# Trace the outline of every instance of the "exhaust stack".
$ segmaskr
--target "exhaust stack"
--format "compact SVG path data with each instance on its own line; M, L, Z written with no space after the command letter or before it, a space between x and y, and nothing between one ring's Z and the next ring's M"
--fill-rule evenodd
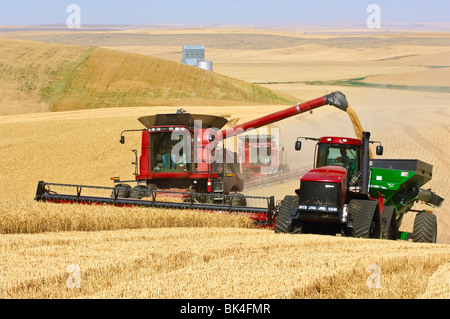
M361 162L361 186L360 193L363 194L368 194L369 192L369 169L370 155L369 148L370 132L363 132L362 135L363 150Z

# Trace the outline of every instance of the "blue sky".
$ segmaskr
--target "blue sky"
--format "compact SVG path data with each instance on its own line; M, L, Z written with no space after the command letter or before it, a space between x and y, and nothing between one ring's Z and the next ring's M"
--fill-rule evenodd
M450 22L450 0L389 0L344 0L340 1L324 0L312 0L308 1L288 0L224 0L220 1L208 0L127 0L68 0L0 0L0 25L24 25L66 23L66 19L71 14L66 12L67 5L74 3L81 7L81 24L113 24L136 25L171 24L194 25L211 25L215 24L230 25L274 25L337 24L342 23L365 24L369 14L366 10L369 4L378 4L381 10L381 18L384 23L392 22L410 24L432 22Z

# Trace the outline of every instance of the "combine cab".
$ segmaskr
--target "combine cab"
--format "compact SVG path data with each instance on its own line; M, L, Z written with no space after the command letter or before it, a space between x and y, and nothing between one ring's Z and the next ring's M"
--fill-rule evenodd
M278 144L275 140L275 136L257 135L247 135L239 137L241 144L239 148L240 152L239 156L241 163L241 169L244 175L245 181L251 181L278 175L290 171L287 162L287 155L284 146Z
M282 202L276 221L275 231L285 233L312 233L333 234L340 233L346 236L367 238L404 239L409 238L417 242L436 242L437 230L436 216L427 210L419 211L412 209L415 202L420 201L434 207L440 207L443 199L430 190L420 188L432 178L432 166L419 160L393 160L369 159L369 143L380 143L369 141L370 132L363 132L363 140L339 137L304 138L317 141L315 167L301 178L300 188L296 190L297 196L286 196ZM417 212L413 234L400 233L399 230L404 214L411 211ZM381 144L377 149L377 155L382 155L383 150ZM301 141L297 140L296 149L301 150Z

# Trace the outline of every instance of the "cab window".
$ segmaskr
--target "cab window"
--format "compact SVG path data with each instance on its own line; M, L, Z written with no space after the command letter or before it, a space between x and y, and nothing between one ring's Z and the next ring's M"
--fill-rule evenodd
M354 176L360 169L359 165L360 161L360 149L358 146L341 144L320 144L318 148L317 160L316 167L329 166L340 166L345 167L347 171L349 176Z

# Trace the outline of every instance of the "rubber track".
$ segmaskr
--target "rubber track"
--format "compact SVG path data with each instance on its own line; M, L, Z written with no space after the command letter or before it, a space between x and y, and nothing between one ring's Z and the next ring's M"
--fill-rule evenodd
M290 216L290 209L292 208L296 208L298 205L298 200L299 202L298 196L294 196L288 195L282 200L280 207L276 220L275 227L274 229L276 233L289 233L288 227L286 224Z
M370 238L370 229L374 215L377 205L377 201L365 200L352 200L349 204L349 214L352 221L353 229L353 236L359 238Z

